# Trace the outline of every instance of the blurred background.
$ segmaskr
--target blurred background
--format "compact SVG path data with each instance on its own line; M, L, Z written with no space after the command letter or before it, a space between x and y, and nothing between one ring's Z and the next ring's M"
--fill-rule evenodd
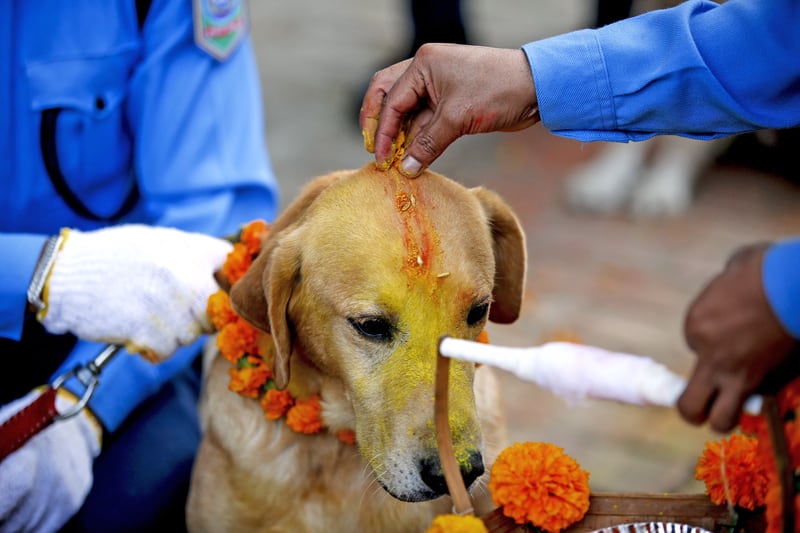
M657 207L632 213L625 200L600 207L574 201L575 177L607 150L602 143L584 144L551 135L539 125L522 132L460 138L432 168L468 186L482 185L500 193L516 211L526 231L529 260L527 294L520 321L510 326L489 325L492 343L525 347L552 340L575 340L609 349L651 356L679 372L689 373L694 357L683 344L682 319L687 304L739 245L800 234L800 189L796 166L779 165L797 144L772 135L737 139L732 147L728 143L696 165L696 175L678 179L690 197L669 208ZM252 31L262 79L268 145L286 205L311 178L338 169L359 167L372 160L363 148L356 115L361 95L373 71L408 54L413 47L414 27L409 0L294 0L290 2L250 1ZM589 472L593 491L700 492L704 487L693 478L694 466L706 440L720 437L708 429L688 426L673 411L588 401L575 406L502 373L510 441L547 441L561 446ZM469 43L516 48L529 41L596 24L595 5L584 0L464 0L460 5ZM584 199L600 195L582 184Z

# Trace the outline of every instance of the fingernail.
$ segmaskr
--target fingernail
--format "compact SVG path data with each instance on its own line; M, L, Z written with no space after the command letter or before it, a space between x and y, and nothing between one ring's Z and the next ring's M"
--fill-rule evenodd
M422 166L421 163L412 156L406 156L402 161L400 167L401 172L408 177L416 177L420 174Z
M365 150L370 153L374 153L374 139L370 138L367 130L362 128L362 134Z

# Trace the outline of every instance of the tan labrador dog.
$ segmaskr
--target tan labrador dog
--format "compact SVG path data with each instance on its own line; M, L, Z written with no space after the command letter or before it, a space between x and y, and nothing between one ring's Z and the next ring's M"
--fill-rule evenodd
M267 421L258 402L228 391L228 362L216 356L207 375L202 403L206 432L196 461L187 511L192 531L381 532L426 530L436 515L453 511L438 457L433 417L434 381L438 339L444 335L474 340L490 320L506 324L518 318L526 269L524 236L515 215L497 195L481 188L469 189L431 171L412 181L394 171L380 172L370 165L358 170L339 172L313 181L275 223L251 269L230 291L233 308L256 327L271 333L275 346L274 374L277 388L287 387L298 396L320 393L326 433L304 435L293 432L283 421ZM466 484L470 486L479 514L492 508L485 482L490 463L506 443L501 401L491 369L453 361L450 373L450 423L454 449ZM343 444L334 434L341 429L355 430L358 445Z

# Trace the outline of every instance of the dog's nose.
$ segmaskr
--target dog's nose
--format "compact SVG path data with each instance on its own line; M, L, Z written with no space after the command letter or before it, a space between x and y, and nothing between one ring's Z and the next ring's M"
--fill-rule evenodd
M449 492L446 483L443 470L438 457L423 459L421 463L420 474L423 481L431 490L438 494L445 494ZM480 476L484 473L485 469L482 459L482 455L478 452L471 452L467 462L460 465L460 472L465 485L468 488Z

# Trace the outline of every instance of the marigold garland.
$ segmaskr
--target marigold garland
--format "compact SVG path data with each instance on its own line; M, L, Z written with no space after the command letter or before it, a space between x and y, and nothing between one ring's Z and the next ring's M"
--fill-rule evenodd
M556 533L583 518L590 506L589 473L580 468L579 464L559 447L549 443L536 443L529 442L515 444L502 451L491 468L491 476L488 484L494 503L502 508L503 513L519 524L528 522L545 531Z
M207 314L218 333L216 342L222 356L233 365L228 371L230 376L229 389L246 397L258 399L267 420L278 420L285 417L286 423L292 430L305 434L314 434L323 430L320 399L317 395L301 399L295 398L286 390L280 391L275 388L272 369L268 362L268 354L262 353L262 346L272 346L264 341L268 334L261 332L239 317L231 307L228 294L221 289L209 298L207 304ZM268 224L259 220L250 223L243 228L220 271L231 286L246 273L260 249L261 243L268 233ZM355 444L355 433L351 430L342 430L337 433L338 438L348 444Z
M708 443L698 462L695 473L697 479L704 481L712 502L720 504L728 502L724 493L724 482L728 484L732 505L751 510L764 505L766 509L767 533L783 533L783 507L782 492L767 421L764 417L745 414L740 418L739 429L745 436L733 433L729 440L723 439ZM795 531L800 531L800 496L797 491L800 480L800 424L797 419L800 414L800 377L785 387L777 396L778 408L784 424L783 428L789 450L789 456L795 479ZM725 481L722 475L720 452L723 447L725 456Z
M482 520L472 515L463 515L445 514L436 517L426 533L489 533Z

